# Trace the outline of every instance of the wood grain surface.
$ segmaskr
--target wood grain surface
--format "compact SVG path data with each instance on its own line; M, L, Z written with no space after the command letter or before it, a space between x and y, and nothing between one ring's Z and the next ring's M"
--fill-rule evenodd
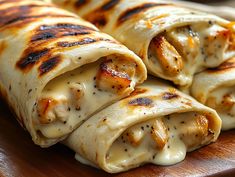
M59 144L49 148L43 149L33 144L33 143L28 133L21 128L5 104L0 99L0 176L3 177L107 177L111 176L118 177L141 177L170 176L206 176L210 175L217 176L228 176L235 175L235 130L231 131L223 132L217 142L196 151L189 153L184 161L175 165L166 167L153 165L149 164L124 173L114 174L108 174L100 170L87 166L81 164L74 159L74 153L63 145Z

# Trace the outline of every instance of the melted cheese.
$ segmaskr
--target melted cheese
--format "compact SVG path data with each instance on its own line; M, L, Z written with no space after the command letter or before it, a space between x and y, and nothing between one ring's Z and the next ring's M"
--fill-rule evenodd
M194 73L201 71L207 67L215 67L219 65L224 61L235 54L235 51L227 51L228 47L228 42L229 34L228 30L218 25L211 22L206 23L198 24L193 24L189 26L177 28L173 30L168 31L163 34L167 39L176 49L182 56L184 60L184 67L181 72L173 77L167 76L167 74L159 67L160 65L153 51L149 47L149 55L148 53L149 60L154 66L155 73L159 74L163 78L174 81L174 83L183 86L187 86L191 85Z
M153 126L156 119L152 119L148 121L135 125L124 132L112 145L109 151L106 156L107 163L112 166L135 166L143 163L150 162L155 164L166 165L171 165L182 161L185 157L187 151L191 151L199 147L208 143L207 139L208 137L204 135L200 136L200 125L197 124L197 116L202 116L198 113L194 112L185 113L173 114L169 116L162 117L157 119L163 122L167 129L168 140L164 147L160 149L156 147L156 143L151 136L151 130ZM124 137L129 130L134 128L142 133L138 133L143 135L142 141L138 146L134 146L127 140ZM188 140L184 140L185 137ZM209 131L208 129L205 131Z
M235 127L235 88L233 87L222 87L217 89L216 89L210 93L209 93L207 102L206 104L210 107L214 108L218 113L220 116L222 120L222 128L223 130L227 130ZM229 96L229 103L226 103L226 98L228 98Z
M99 60L98 62L92 63L66 73L58 77L53 80L44 88L43 92L40 97L40 99L47 98L55 100L62 103L54 109L47 115L53 117L52 114L58 118L64 114L67 115L61 120L57 120L53 122L46 124L40 124L39 122L35 121L38 130L45 136L49 138L56 138L65 135L73 130L82 123L85 119L109 104L129 94L133 89L134 81L133 83L134 78L131 78L131 83L129 87L125 89L124 93L120 94L110 91L105 90L101 90L96 84L96 76L98 72L100 65L101 61ZM80 98L76 100L75 95L71 91L71 87L76 93L76 89L82 93ZM63 113L67 110L67 114ZM65 102L66 100L66 104L62 104ZM61 108L58 110L57 108Z

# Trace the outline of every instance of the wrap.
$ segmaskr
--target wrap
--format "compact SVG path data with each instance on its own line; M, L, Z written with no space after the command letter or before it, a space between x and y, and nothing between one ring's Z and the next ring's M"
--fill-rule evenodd
M124 171L141 165L147 163L152 163L162 165L171 165L181 161L185 158L186 152L194 150L200 147L215 141L220 133L221 121L217 114L214 110L199 103L191 97L186 95L172 87L157 81L149 80L142 85L138 86L134 92L128 97L104 109L91 117L72 133L68 137L63 143L76 152L75 158L79 161L86 164L101 168L110 173L115 173Z
M218 67L213 69L209 69L200 73L195 76L191 89L191 95L195 97L199 101L204 104L216 110L220 116L222 120L222 129L225 130L235 128L235 56L222 64Z
M146 69L143 63L139 57L108 35L102 33L93 25L81 19L77 16L69 12L57 8L50 4L39 1L15 0L4 1L0 0L0 87L1 93L15 113L19 121L30 133L34 142L43 147L49 146L63 139L86 119L91 115L96 112L115 101L127 96L134 90L135 85L143 82L146 78Z
M110 34L124 44L142 58L149 72L153 75L172 81L179 86L186 87L191 86L193 75L207 68L211 68L219 66L222 62L235 55L234 38L234 23L225 20L216 16L193 10L182 7L178 4L173 4L173 2L157 0L102 0L98 1L94 0L73 0L69 1L65 0L50 0L61 7L77 13L85 19L93 23L103 31Z

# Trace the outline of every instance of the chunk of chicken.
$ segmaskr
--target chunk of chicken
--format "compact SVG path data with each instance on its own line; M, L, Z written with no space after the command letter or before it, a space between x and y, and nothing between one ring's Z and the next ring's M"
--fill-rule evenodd
M136 146L138 146L141 142L145 135L145 133L139 126L136 126L132 127L126 130L126 132L122 135L124 135L123 138L124 140L128 141L131 145Z
M37 109L39 121L42 124L48 124L57 120L64 122L67 120L68 114L68 103L66 98L57 99L53 98L40 98L42 99L38 100Z
M74 105L76 110L80 110L81 103L81 99L84 95L84 90L81 84L79 83L71 83L70 86L70 91L72 95L72 97L73 105Z
M228 111L230 111L235 104L235 99L233 94L232 93L228 93L224 95L223 95L221 99L221 100L217 98L212 96L208 98L207 103L206 101L206 105L207 105L212 108L217 109L215 110L223 112Z
M160 120L156 119L155 121L154 119L153 125L151 127L151 135L154 141L155 141L156 147L158 149L163 149L167 142L169 138L167 131L167 129L163 122Z
M166 73L167 74L171 76L174 76L180 73L181 70L182 72L183 66L183 62L182 58L175 48L162 36L157 36L159 37L155 37L151 42L150 46L150 50L155 54L156 58L159 62Z
M186 122L183 123L186 124L184 128L182 127L180 130L179 136L180 138L185 144L189 150L194 150L191 148L195 148L198 146L202 144L206 144L206 142L208 142L212 139L214 135L209 128L209 122L206 116L195 113L195 118L191 119L190 119Z
M106 91L110 91L114 93L122 94L129 86L130 88L131 80L131 76L134 75L134 69L123 64L120 65L113 60L109 59L110 60L106 60L100 64L100 68L96 76L96 84L99 89ZM127 68L131 69L129 70L131 71L127 71Z
M224 57L224 50L228 47L228 43L231 33L229 30L225 29L222 30L214 31L207 36L204 41L204 46L206 58L207 60L211 58L209 57L213 57L210 59L219 59Z

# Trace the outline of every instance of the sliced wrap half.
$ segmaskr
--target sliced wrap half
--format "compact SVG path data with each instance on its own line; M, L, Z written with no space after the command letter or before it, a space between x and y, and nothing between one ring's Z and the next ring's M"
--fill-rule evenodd
M63 139L86 119L92 114L115 101L120 99L130 94L134 89L135 85L143 82L146 78L146 69L143 63L139 57L108 35L100 32L96 27L73 14L57 8L51 5L40 1L12 0L6 1L0 0L0 89L1 93L17 116L19 121L30 133L34 142L44 147L51 145Z
M50 0L61 7L77 13L85 19L93 23L103 31L110 34L128 47L141 57L146 65L150 73L156 76L172 81L176 84L182 86L187 87L191 85L194 74L207 68L212 68L218 66L224 61L235 55L234 32L234 23L225 20L216 16L188 9L169 1L153 0L102 0L98 1L94 0L85 1L70 0L72 1L62 0Z
M76 152L76 159L81 162L89 165L101 168L110 173L115 173L124 171L148 163L163 165L171 165L180 162L185 158L186 152L194 150L215 141L220 133L221 121L217 114L214 110L199 103L191 97L186 95L172 87L157 81L149 80L142 85L137 87L132 95L104 109L90 118L77 129L66 139L64 143Z
M231 58L218 67L218 68L207 70L196 75L192 85L191 91L191 95L195 97L199 101L204 104L216 110L220 116L222 120L222 129L225 130L235 128L235 58Z

